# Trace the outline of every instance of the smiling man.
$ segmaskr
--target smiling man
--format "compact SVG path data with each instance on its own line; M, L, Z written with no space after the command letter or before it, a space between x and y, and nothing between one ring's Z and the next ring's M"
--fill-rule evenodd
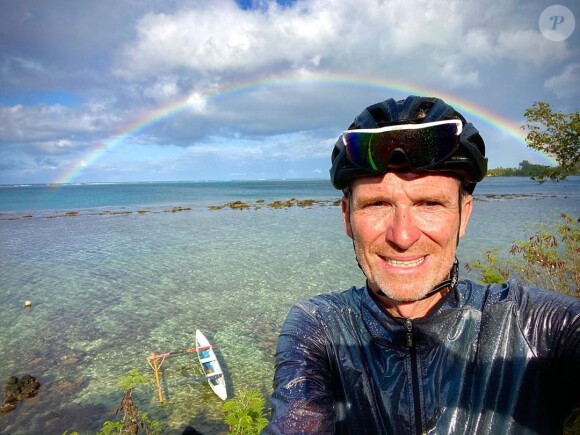
M332 156L331 182L343 192L342 211L346 234L352 239L356 258L368 281L363 287L321 295L294 305L283 326L278 343L271 422L263 433L297 434L344 433L377 434L452 434L560 433L569 411L579 404L580 376L580 303L575 299L513 281L500 285L483 286L458 278L457 245L465 233L473 205L472 192L486 172L485 145L476 128L441 99L410 96L402 101L388 100L366 108L337 140Z
M416 172L397 173L393 172L378 176L362 178L353 182L350 194L342 200L346 233L353 239L357 258L368 279L367 286L383 304L384 308L396 316L412 319L426 315L450 287L435 291L431 297L426 297L439 282L445 281L454 262L457 238L463 237L471 211L472 196L461 194L458 180L448 175L428 175Z

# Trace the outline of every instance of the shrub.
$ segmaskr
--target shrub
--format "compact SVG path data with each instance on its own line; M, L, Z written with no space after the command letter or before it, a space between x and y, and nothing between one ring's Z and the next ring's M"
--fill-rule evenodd
M265 416L264 407L265 409L265 399L258 391L241 389L234 398L226 401L222 406L222 410L225 416L224 421L230 428L230 432L239 435L258 435L268 422Z
M562 213L559 222L552 226L538 225L535 234L530 237L528 241L519 241L514 243L509 251L511 257L503 261L498 254L497 250L487 251L484 260L478 260L472 264L466 264L467 270L477 269L481 271L481 276L480 280L484 283L503 283L511 276L515 276L527 281L538 287L550 289L558 292L578 297L578 288L580 281L580 220L573 218L570 214Z
M124 394L120 404L115 411L116 416L119 412L123 412L123 416L122 420L114 421L105 421L101 430L97 432L97 435L128 434L138 434L140 430L147 435L156 435L161 433L161 428L159 423L149 418L147 413L140 411L138 407L133 401L132 395L134 387L147 383L147 379L137 370L132 370L120 380L119 385Z

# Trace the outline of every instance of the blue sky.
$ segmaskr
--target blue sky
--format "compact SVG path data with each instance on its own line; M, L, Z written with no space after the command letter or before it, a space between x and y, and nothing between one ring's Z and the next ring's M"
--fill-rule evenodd
M213 0L105 0L80 2L76 0L0 0L0 184L80 182L259 179L264 178L327 178L334 140L366 106L388 98L403 98L411 92L443 96L483 132L491 167L515 167L522 159L547 165L550 160L529 149L511 133L524 123L523 112L536 100L548 101L559 112L577 111L580 99L580 39L578 27L565 41L551 41L539 29L541 11L554 3L542 1L470 0L423 1L403 0L296 0L289 1ZM579 19L578 2L559 1Z

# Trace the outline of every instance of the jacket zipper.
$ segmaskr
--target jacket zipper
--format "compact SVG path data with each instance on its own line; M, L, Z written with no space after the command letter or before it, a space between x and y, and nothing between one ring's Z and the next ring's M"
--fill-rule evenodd
M421 435L423 432L420 403L419 379L418 372L416 349L414 341L413 330L413 325L411 319L406 319L405 325L407 332L406 336L407 340L407 347L409 348L411 361L412 383L414 406L416 433Z

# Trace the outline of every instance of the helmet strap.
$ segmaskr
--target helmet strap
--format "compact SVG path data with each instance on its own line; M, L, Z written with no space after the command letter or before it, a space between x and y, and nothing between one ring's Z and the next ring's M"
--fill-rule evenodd
M347 193L345 190L345 194L347 194L348 202L348 207L350 232L352 236L351 239L352 239L353 249L355 254L355 258L358 266L361 271L365 274L364 270L362 267L357 254L355 241L353 228L352 225L352 213L351 215L352 207L351 199L352 197L352 192L349 187Z

